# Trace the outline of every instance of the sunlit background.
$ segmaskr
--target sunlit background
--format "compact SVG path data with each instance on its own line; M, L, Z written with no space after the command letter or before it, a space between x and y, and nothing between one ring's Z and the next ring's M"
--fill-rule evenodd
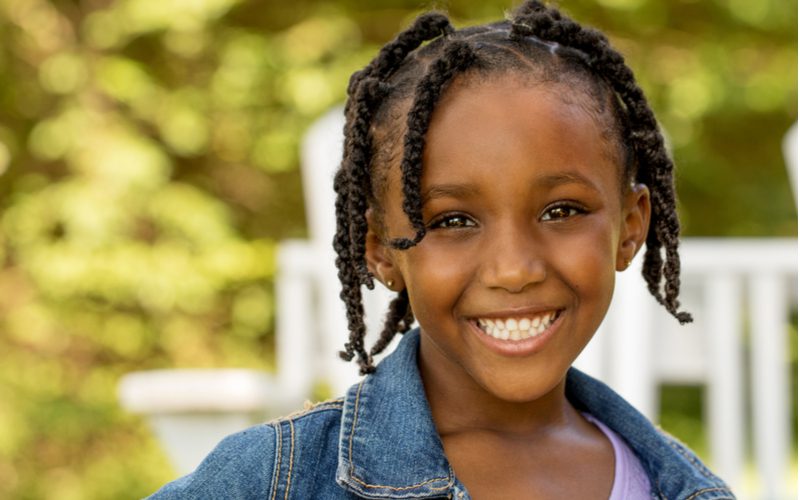
M347 78L426 5L422 1L208 0L0 0L0 423L0 499L143 497L174 476L174 471L143 419L122 410L116 397L119 378L130 371L180 367L239 367L271 370L274 366L276 248L280 240L307 236L298 148L308 125L343 100ZM626 56L646 91L669 138L676 162L684 234L692 236L796 236L796 210L780 144L797 115L797 3L784 0L561 0L561 6L579 20L602 28ZM703 453L702 405L698 388L672 387L662 393L661 424ZM434 4L449 10L458 24L494 19L516 3L508 0L444 0ZM785 351L796 371L796 310L788 320L791 344ZM797 402L790 406L795 430Z

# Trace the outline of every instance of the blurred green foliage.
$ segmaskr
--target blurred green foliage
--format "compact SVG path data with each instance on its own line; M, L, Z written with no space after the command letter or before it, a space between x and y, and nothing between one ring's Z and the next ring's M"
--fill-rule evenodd
M223 0L0 0L0 437L0 498L122 498L144 496L173 475L141 421L123 413L116 402L115 387L121 375L132 370L163 367L238 366L270 369L272 352L274 249L279 239L305 235L297 150L303 131L315 117L342 100L348 76L425 6L416 1ZM796 235L795 211L780 152L781 137L796 117L796 3L779 0L573 0L561 4L579 19L602 28L625 53L652 100L675 151L686 233L705 235ZM514 2L497 0L451 0L437 3L460 21L494 19Z

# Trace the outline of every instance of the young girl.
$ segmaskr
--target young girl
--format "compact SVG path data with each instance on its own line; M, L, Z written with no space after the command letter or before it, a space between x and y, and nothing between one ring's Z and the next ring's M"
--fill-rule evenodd
M349 81L344 159L335 180L338 229L334 243L351 334L342 357L357 360L366 377L343 397L229 437L192 474L164 487L155 498L370 499L448 498L505 499L733 499L732 493L690 451L657 429L609 388L570 367L605 316L614 288L615 271L624 270L645 242L644 276L654 297L682 323L692 319L679 309L678 222L675 211L671 162L651 110L623 59L599 32L586 28L533 0L516 11L511 20L456 31L442 14L423 14ZM366 351L361 286L372 287L374 278L396 293L378 343ZM398 332L405 335L396 350L376 367L372 360Z

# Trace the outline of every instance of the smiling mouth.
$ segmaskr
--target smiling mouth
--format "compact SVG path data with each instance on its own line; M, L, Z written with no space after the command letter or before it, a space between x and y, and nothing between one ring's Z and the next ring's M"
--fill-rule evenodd
M558 310L527 317L520 317L501 319L478 318L476 321L477 326L486 334L498 340L511 340L513 341L524 340L537 337L546 331L549 326L559 317L561 311Z

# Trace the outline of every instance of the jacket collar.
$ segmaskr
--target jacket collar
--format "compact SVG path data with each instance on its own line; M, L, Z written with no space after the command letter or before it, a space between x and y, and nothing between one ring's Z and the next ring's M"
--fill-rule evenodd
M460 486L445 456L443 446L436 430L417 365L419 330L415 329L405 334L395 351L378 365L375 372L350 389L345 397L340 434L336 480L342 487L362 497L371 498L400 499L441 497ZM734 498L727 487L706 468L694 454L672 438L654 427L646 418L606 385L573 368L567 373L566 396L577 409L590 413L626 440L641 461L659 498L682 498L711 499Z

